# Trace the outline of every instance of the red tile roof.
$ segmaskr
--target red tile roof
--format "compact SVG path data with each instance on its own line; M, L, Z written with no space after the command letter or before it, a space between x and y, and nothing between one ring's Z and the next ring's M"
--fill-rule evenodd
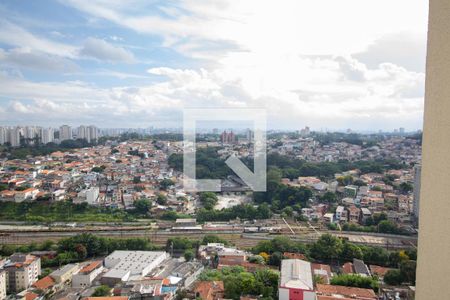
M386 273L390 270L392 269L375 265L370 265L370 270L372 274L375 274L381 277L384 277Z
M285 252L284 251L283 256L290 259L299 259L303 260L308 261L304 254L299 253Z
M108 297L89 297L83 299L85 300L128 300L128 297L124 296L110 296Z
M312 263L311 266L311 268L314 274L317 275L318 275L324 280L323 283L329 284L332 274L330 265ZM323 271L327 272L325 273L327 274L323 274ZM314 271L318 271L317 273Z
M318 295L323 295L330 296L341 295L345 297L349 297L355 299L368 300L377 299L376 295L372 289L367 289L351 287L344 286L330 285L317 284L316 290Z
M89 273L91 272L102 264L102 261L95 261L86 266L82 268L79 272L82 273Z
M197 293L199 297L204 300L213 300L217 299L222 298L224 291L224 286L223 281L201 281L197 283L197 285L194 291L197 296Z
M27 292L29 293L25 294L25 300L33 300L39 297L40 296L32 292Z
M345 263L342 267L343 273L347 274L351 274L354 273L353 267L353 263L349 262Z
M353 300L355 299L345 297L344 299L342 296L328 296L318 295L317 298L317 300Z
M48 276L45 277L35 282L32 286L38 289L44 290L49 288L55 285L55 282L52 277Z

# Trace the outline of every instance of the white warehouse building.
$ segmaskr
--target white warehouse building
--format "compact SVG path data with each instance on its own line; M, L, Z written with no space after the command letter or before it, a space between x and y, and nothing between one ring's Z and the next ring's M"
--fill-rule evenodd
M165 259L169 257L168 253L161 251L128 251L119 250L115 251L104 259L104 266L110 270L104 274L102 281L107 284L113 284L120 281L124 282L125 281L139 279L148 274L162 263Z

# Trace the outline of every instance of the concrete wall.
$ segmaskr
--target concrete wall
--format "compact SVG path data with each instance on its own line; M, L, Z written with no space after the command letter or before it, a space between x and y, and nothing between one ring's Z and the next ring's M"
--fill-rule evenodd
M450 261L449 257L450 241L450 136L450 0L430 0L428 45L426 79L425 112L422 168L421 179L422 183L420 201L418 269L416 291L416 300L448 299L450 292L449 276L450 272Z

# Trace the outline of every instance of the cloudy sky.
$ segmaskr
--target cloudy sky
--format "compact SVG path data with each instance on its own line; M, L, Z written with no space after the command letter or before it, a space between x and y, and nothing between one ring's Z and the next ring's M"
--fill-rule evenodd
M31 124L41 125L80 124L94 124L100 127L171 127L180 125L183 107L267 108L270 128L297 129L307 125L315 129L324 129L391 130L398 127L414 130L422 127L427 20L428 5L426 0L279 0L275 1L255 0L164 0L158 1L82 0L40 1L8 0L0 2L0 125Z

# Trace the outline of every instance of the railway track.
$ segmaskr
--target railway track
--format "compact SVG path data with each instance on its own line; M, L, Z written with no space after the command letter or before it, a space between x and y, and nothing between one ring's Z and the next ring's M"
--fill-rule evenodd
M277 236L288 236L290 239L305 243L311 243L317 240L319 235L308 230L298 230L294 229L294 235L290 232L283 232L279 234L244 233L242 229L224 230L216 231L210 230L206 230L190 232L189 231L179 232L173 231L136 228L130 229L117 228L112 230L89 231L97 235L106 237L125 238L135 237L146 238L153 243L157 245L165 245L167 240L172 237L188 237L194 239L202 239L205 235L209 235L213 234L229 241L240 248L248 248L256 245L259 241L272 239ZM0 244L12 244L17 245L28 244L32 241L38 243L47 240L57 241L63 238L74 236L87 231L77 230L48 230L46 231L6 231L0 232ZM383 247L389 249L398 249L414 247L417 243L417 237L387 237L366 235L350 234L339 232L331 234L348 239L353 243L357 244Z

